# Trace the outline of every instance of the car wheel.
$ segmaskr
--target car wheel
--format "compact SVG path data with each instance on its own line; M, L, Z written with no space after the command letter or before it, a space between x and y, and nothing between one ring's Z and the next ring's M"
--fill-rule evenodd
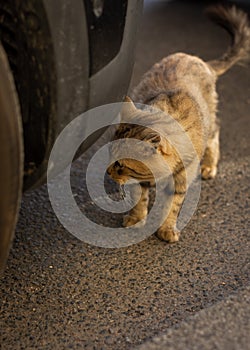
M22 191L23 171L23 144L22 125L19 104L13 77L9 65L6 54L0 42L0 158L1 162L0 181L0 272L3 272L14 235L19 209Z

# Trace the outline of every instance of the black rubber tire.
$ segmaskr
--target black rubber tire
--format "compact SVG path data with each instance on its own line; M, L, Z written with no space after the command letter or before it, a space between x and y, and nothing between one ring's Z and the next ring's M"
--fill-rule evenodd
M0 273L3 272L9 253L14 235L19 209L22 192L23 170L23 142L22 125L19 104L13 77L9 66L7 56L0 42L0 160L1 164L0 179Z

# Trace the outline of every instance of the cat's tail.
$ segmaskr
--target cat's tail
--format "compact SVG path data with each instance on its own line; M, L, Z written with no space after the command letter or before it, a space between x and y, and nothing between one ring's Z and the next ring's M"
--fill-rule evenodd
M235 64L237 63L240 64L249 59L250 59L250 26L247 14L234 6L230 7L223 7L222 5L218 5L207 8L206 12L211 19L215 22L223 27L231 34L232 38L232 43L225 54L218 59L207 62L212 68L218 76L223 74Z

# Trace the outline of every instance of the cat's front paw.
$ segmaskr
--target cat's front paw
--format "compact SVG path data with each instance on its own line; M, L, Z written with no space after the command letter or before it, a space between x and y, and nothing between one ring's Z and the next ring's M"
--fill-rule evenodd
M136 227L141 227L145 225L146 220L145 218L141 218L143 219L127 214L129 215L124 216L123 221L123 227L130 227L136 225Z
M207 180L215 178L215 177L217 173L217 168L216 166L212 167L204 165L202 165L201 168L202 179Z
M180 233L180 232L175 229L160 227L162 228L159 228L156 234L159 239L166 241L169 243L173 243L179 241Z

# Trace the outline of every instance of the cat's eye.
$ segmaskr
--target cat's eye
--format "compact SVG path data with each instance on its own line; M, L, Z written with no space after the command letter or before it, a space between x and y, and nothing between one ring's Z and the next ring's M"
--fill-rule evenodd
M114 164L115 167L122 167L121 163L118 161L117 160Z

